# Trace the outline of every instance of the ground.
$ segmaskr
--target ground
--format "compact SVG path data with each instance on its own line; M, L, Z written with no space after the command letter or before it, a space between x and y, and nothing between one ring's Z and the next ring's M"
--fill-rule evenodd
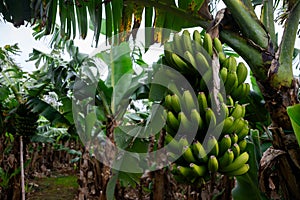
M78 189L78 186L76 174L72 173L66 173L52 172L49 177L39 177L41 178L35 177L34 179L28 180L26 188L26 194L27 200L74 200L76 197Z

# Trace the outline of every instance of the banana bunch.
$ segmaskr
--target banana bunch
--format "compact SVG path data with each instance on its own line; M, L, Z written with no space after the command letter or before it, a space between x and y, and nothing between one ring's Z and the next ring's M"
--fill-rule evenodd
M243 98L249 94L250 90L250 86L248 83L244 83L244 82L247 78L248 70L244 63L241 62L237 64L236 60L233 56L229 56L229 57L225 59L221 65L220 76L220 77L222 81L227 95L231 95L233 99L238 100L239 100Z
M181 74L185 75L194 87L196 92L202 91L207 93L207 86L211 83L213 78L211 66L212 56L215 50L219 57L220 67L219 76L222 81L220 85L224 85L225 91L227 95L231 95L234 100L240 100L249 94L250 90L250 86L248 83L244 83L248 74L248 70L244 63L237 63L235 57L231 56L226 57L224 53L221 41L217 38L212 39L210 35L206 33L202 37L198 30L194 30L192 38L188 31L184 30L182 35L174 34L173 41L165 44L164 52L165 64L180 72Z
M242 63L237 63L236 58L224 55L222 44L218 38L212 39L208 33L203 36L197 30L193 32L192 40L189 31L184 31L182 35L175 34L172 42L165 44L165 49L164 60L169 66L183 74L190 82L193 87L194 91L182 91L182 89L176 90L183 92L175 94L171 93L166 95L163 104L165 106L166 118L166 124L165 128L166 132L165 145L173 152L169 152L167 156L172 160L176 160L172 167L172 171L175 176L176 180L191 183L202 182L210 178L211 174L216 172L230 176L237 176L246 173L249 169L248 161L249 155L246 151L247 142L245 138L249 131L248 121L244 119L246 111L246 105L239 104L239 100L248 95L250 88L249 83L244 83L248 73L246 66ZM213 82L213 72L211 68L211 62L214 52L218 54L219 58L220 66L219 76L221 81L220 85L224 85L226 96L219 94L215 98L209 91L208 85ZM190 133L191 127L196 128L197 132L191 145L186 139ZM211 103L217 98L218 100L218 109L213 109L215 104ZM217 132L222 134L218 139L213 136ZM174 152L181 155L177 160ZM173 139L179 133L179 140ZM193 98L192 92L196 94L197 99ZM197 81L192 82L190 77L194 77L192 79ZM208 135L208 141L204 140Z
M237 176L245 174L249 169L249 164L247 164L249 159L249 155L246 151L247 142L245 139L239 140L239 138L227 134L218 141L214 136L210 136L205 146L198 141L194 141L190 146L184 146L184 143L188 143L185 138L181 138L178 142L171 136L167 135L168 144L172 144L172 148L177 150L182 148L182 156L173 163L172 173L175 175L177 180L184 182L192 183L209 179L210 175L217 172L229 176ZM174 155L171 153L167 155L172 159L174 159Z
M15 121L15 125L17 134L25 136L30 136L36 134L38 116L34 113L24 104L20 104L17 109L16 112Z

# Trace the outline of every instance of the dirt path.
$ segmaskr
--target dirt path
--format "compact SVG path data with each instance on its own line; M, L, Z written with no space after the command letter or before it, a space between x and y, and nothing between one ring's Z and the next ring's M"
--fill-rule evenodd
M26 199L29 200L74 200L76 196L78 187L76 175L68 175L70 174L61 175L57 174L59 175L51 175L50 177L40 178L36 178L33 180L28 181L27 188Z

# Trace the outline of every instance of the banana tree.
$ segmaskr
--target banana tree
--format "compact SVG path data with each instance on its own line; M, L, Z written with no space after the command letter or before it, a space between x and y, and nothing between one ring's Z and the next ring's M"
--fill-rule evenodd
M115 0L100 2L95 0L85 1L75 1L71 0L65 1L23 1L19 3L0 0L0 10L6 20L18 26L27 21L32 21L40 31L40 35L52 33L54 29L56 20L60 19L61 28L61 35L68 39L77 35L77 26L80 37L85 38L88 30L88 22L94 26L94 37L97 44L102 25L105 26L107 39L117 33L123 33L113 42L126 40L131 33L135 33L131 28L139 28L143 18L146 27L156 27L155 33L146 33L146 47L155 42L166 42L171 32L164 32L162 28L167 28L176 31L189 27L201 27L207 30L214 37L218 37L243 57L250 67L264 98L266 106L270 113L272 121L273 147L262 157L261 166L260 181L262 190L267 193L271 192L268 185L273 183L269 177L267 170L276 164L277 174L281 184L276 184L275 188L281 188L285 198L293 199L299 197L300 181L295 178L299 175L299 149L287 111L287 107L298 103L297 92L298 88L298 81L294 79L292 67L293 63L293 54L300 16L300 0L275 1L271 0L265 1L253 0L222 0L227 7L219 11L215 17L212 16L210 0L186 1L162 0L158 1L150 0L143 1L137 0ZM279 18L284 25L284 32L279 44L278 43L274 21ZM254 10L257 5L261 5L261 16L257 15ZM277 6L281 12L277 17L274 12ZM102 11L105 16L105 21L102 20ZM58 19L57 18L58 9L60 10Z

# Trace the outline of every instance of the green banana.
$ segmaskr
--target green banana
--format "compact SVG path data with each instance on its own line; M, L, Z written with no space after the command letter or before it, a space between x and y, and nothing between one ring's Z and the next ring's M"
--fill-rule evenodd
M177 54L182 55L183 53L184 47L182 45L181 39L182 39L180 35L177 33L175 33L173 39L174 46L174 50L175 54Z
M179 153L179 151L178 150L182 148L180 144L169 134L166 134L165 137L165 144L168 145L168 149L175 152Z
M245 164L243 165L239 168L233 171L227 172L226 173L227 176L237 176L242 175L246 173L247 173L250 168L250 165L249 164Z
M203 116L205 115L205 112L208 107L207 99L205 93L203 92L199 92L197 98L198 98L198 102L199 106L200 115Z
M228 94L232 93L230 92L235 89L238 85L238 80L236 72L232 71L227 70L229 71L228 72L226 80L224 84L226 93Z
M207 108L205 114L206 124L209 125L211 124L214 128L216 126L216 122L217 122L215 114L211 108Z
M237 143L239 139L238 135L236 133L232 133L231 135L230 133L231 143L233 144Z
M248 74L248 70L246 66L243 62L240 62L237 67L237 68L238 84L242 84L246 79Z
M172 53L171 55L171 59L172 58L175 65L175 69L179 70L180 72L184 72L189 71L190 67L188 65L181 57L174 53Z
M197 64L195 59L193 55L192 55L190 51L185 51L183 56L186 61L187 61L190 66L192 66L191 71L193 70L194 71L198 72Z
M191 110L196 109L196 106L192 95L190 91L191 90L185 90L183 93L182 100L183 98L183 105L186 110L186 112L191 112Z
M201 117L201 116L197 110L198 109L192 109L190 118L192 123L197 123L198 125L198 131L203 129L204 127L204 123L202 118Z
M211 57L213 54L213 42L211 36L207 33L205 33L203 41L203 46L204 48Z
M200 32L198 30L194 30L193 35L193 39L197 45L198 43L200 47L201 45L202 47L202 41Z
M231 116L228 117L223 120L223 122L219 123L221 124L217 126L222 126L222 134L224 133L228 133L228 130L232 127L234 120L235 119Z
M218 171L219 165L218 161L216 157L217 156L212 155L209 157L208 164L208 170L212 173L214 173Z
M228 72L236 72L237 68L237 64L236 60L233 56L229 56L225 61L223 65L225 67L228 69Z
M238 157L240 154L240 148L238 144L236 143L234 143L231 149L232 149L233 153L234 153L234 157Z
M246 139L243 139L239 141L238 144L240 148L240 151L241 153L245 151L247 147L247 143Z
M222 172L228 172L233 171L238 169L248 162L249 158L249 154L246 152L244 152L241 154L236 158L235 158L233 162L222 169L219 170Z
M220 78L223 82L223 84L226 82L228 73L228 69L224 67L224 69L223 67L220 71Z
M167 125L169 126L174 130L178 130L180 123L173 113L174 112L169 111L167 114L167 118L166 122L167 120Z
M243 130L238 133L237 134L240 140L244 139L246 135L247 136L249 132L249 127L247 126L243 129L241 129Z
M198 160L200 162L205 163L209 160L208 159L206 151L203 146L199 141L197 141L192 144L192 148L194 155Z
M235 133L239 131L241 131L242 128L244 128L245 122L243 121L246 121L242 118L239 118L235 119L232 125L228 130L227 133L232 133L236 132Z
M198 165L194 163L190 163L190 167L194 172L196 175L200 176L204 176L207 170L206 166L202 165Z
M182 155L185 160L189 163L195 163L196 161L196 160L190 147L189 146L185 146L184 148L183 146L183 150L182 154L183 153Z
M217 139L213 136L209 136L207 143L207 148L206 148L209 153L207 154L217 156L219 155L219 145Z
M221 141L219 143L219 154L222 155L230 148L232 143L231 144L231 139L229 135L227 134L223 137L222 137Z
M234 107L234 102L233 98L229 95L227 95L227 105L232 107L233 105Z
M175 94L174 94L170 97L172 97L171 99L171 103L173 110L177 113L179 113L181 110L180 101L179 97Z
M191 123L188 119L184 112L179 112L178 115L178 119L180 123L180 127L181 126L183 127L183 131L188 131L191 127Z
M169 94L165 96L165 103L164 104L166 108L170 110L171 108L172 110L172 99L171 101L172 98L170 94Z
M222 155L224 156L222 156L218 159L219 163L220 169L222 169L232 163L234 159L234 154L232 150L230 149L229 149Z
M242 99L249 95L250 91L250 84L248 83L243 83L239 85L238 86L238 87L234 89L231 93L231 95L234 97L232 98L238 99Z
M232 110L230 114L230 115L236 119L243 117L244 117L244 112L243 108L244 109L242 105L238 104L238 102L236 102L233 109Z
M219 38L215 37L213 40L213 42L214 46L218 53L219 52L223 52L223 49L221 41L220 42Z
M197 65L197 69L201 72L199 73L204 73L210 68L209 63L206 58L201 52L197 52L195 56L195 58Z
M191 169L193 168L182 166L178 166L177 169L179 173L180 174L184 177L188 179L186 180L190 180L195 178L195 174L193 170Z
M223 102L222 101L220 108L220 115L226 119L229 115L229 110L227 105Z
M219 52L218 55L220 64L223 65L226 60L226 56L224 52Z
M188 30L184 30L183 32L181 42L182 40L182 45L185 51L188 51L192 53L193 52L192 43L189 31Z

